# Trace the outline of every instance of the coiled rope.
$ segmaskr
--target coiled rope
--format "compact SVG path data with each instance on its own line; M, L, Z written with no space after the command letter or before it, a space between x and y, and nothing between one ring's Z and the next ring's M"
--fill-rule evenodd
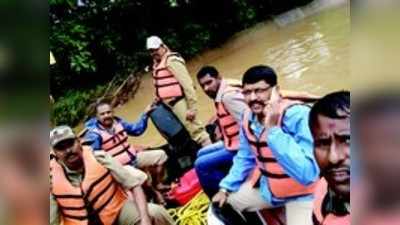
M206 216L209 205L209 200L205 193L201 191L189 202L185 205L181 207L170 209L168 211L169 213L176 222L176 225L207 225L207 223Z

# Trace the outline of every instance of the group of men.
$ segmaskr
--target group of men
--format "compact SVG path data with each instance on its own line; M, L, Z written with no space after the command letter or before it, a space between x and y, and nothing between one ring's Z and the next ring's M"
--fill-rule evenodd
M256 211L284 206L286 215L286 225L315 224L350 224L350 93L346 91L333 92L318 100L311 108L305 103L316 100L315 96L280 90L277 81L277 76L272 68L262 65L252 67L245 72L240 86L222 78L214 67L203 67L197 74L198 81L205 92L215 103L219 126L224 140L203 148L199 151L195 167L204 190L211 200L221 206L228 203L238 212ZM325 178L320 180L320 175Z
M178 53L172 52L158 36L150 36L145 44L153 59L153 73L155 92L154 102L161 101L169 106L188 131L192 139L202 147L198 152L195 168L204 191L211 200L220 206L229 204L239 213L279 207L286 208L286 225L314 224L349 224L350 172L350 93L346 91L332 93L320 99L311 108L305 103L316 100L313 96L280 90L275 72L272 68L262 65L252 67L245 72L241 81L223 79L216 68L209 66L202 67L197 75L197 80L204 91L215 103L217 121L222 140L212 144L209 135L198 118L196 105L197 99L193 82L183 59ZM62 221L64 225L87 224L102 224L106 225L123 224L175 224L163 206L147 203L142 187L150 177L142 171L152 170L150 186L159 192L169 188L162 182L164 165L168 157L163 150L140 151L129 144L127 135L138 136L145 132L151 105L135 124L114 116L112 106L106 102L97 102L96 107L96 117L86 122L87 133L84 138L77 137L69 126L59 126L50 131L50 142L53 152L51 162L50 224L57 225Z

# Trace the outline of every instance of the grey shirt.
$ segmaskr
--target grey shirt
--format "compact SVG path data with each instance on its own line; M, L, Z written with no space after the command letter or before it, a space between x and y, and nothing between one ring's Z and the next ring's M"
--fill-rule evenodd
M240 81L236 80L226 79L222 79L220 87L217 93L217 95L215 101L218 102L222 102L230 114L234 117L238 124L240 123L242 116L243 112L248 108L247 104L245 103L243 95L240 90L236 91L224 91L228 84L229 85L233 85L237 86L241 84Z

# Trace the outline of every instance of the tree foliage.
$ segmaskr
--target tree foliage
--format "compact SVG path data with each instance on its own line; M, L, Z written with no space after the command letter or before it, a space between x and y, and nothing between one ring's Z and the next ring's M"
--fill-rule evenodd
M139 0L49 0L50 36L50 48L58 63L51 67L50 93L55 97L57 107L61 109L57 113L69 113L77 116L73 118L62 120L62 122L69 123L77 121L81 114L72 109L77 107L74 102L79 102L73 92L79 92L82 99L92 99L86 93L100 85L104 85L117 75L123 77L138 69L149 65L151 61L145 49L145 38L150 35L159 35L173 49L181 53L184 57L189 58L208 48L216 47L236 32L241 30L267 18L271 15L310 1L306 0L277 1L271 0ZM65 101L61 105L60 101Z

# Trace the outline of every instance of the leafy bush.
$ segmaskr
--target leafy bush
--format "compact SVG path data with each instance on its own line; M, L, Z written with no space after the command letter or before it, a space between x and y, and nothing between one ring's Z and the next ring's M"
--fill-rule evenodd
M54 125L65 125L67 124L72 126L76 126L87 114L87 110L89 105L93 103L105 90L107 86L97 86L96 88L86 91L74 90L70 90L62 97L57 100L54 104L52 108L51 115L51 120Z
M55 123L75 124L85 116L84 106L93 98L97 97L94 90L99 86L104 86L118 74L122 79L137 70L150 64L151 60L144 46L146 37L150 35L159 35L174 50L179 52L187 59L208 48L216 47L227 39L233 34L260 21L265 20L269 16L312 1L310 0L273 1L255 0L135 0L49 0L50 34L50 48L58 63L50 68L50 92L56 100L52 114Z
M77 124L84 116L86 112L85 107L88 103L90 97L88 93L76 91L69 91L55 103L53 107L52 118L55 125L68 124L73 126Z

